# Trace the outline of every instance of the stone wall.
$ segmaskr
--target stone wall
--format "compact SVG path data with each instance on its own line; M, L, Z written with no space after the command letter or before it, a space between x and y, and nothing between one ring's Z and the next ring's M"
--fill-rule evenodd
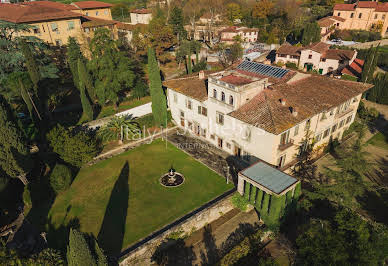
M119 264L120 266L133 265L151 265L151 258L158 246L173 232L181 232L182 235L189 234L220 218L224 214L232 210L234 207L230 200L231 195L234 189L227 192L221 196L180 219L167 226L158 232L154 233L147 242L147 238L142 240L133 246L134 248L129 248L129 252L120 258L125 258ZM143 243L140 246L139 243Z

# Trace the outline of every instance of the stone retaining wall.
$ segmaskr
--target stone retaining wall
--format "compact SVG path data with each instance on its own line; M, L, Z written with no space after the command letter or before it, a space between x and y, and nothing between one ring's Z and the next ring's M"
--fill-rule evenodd
M226 213L232 210L234 207L230 200L231 195L234 189L227 192L211 202L203 206L178 220L159 231L144 239L128 249L128 254L123 255L121 258L125 257L119 264L120 266L133 265L151 265L151 258L158 246L173 232L181 232L183 235L190 234L194 231L199 229L216 220Z

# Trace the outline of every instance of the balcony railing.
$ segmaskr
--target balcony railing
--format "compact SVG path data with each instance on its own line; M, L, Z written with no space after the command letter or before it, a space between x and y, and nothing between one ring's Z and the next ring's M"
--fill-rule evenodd
M353 108L349 108L345 111L343 111L335 115L336 120L338 118L340 118L354 111L354 110Z
M290 147L294 145L294 141L293 139L289 139L288 143L280 144L279 143L278 149L281 151L283 151Z

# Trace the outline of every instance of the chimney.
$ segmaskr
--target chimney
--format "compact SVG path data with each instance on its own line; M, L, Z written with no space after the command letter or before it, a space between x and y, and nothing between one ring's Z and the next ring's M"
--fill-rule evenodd
M286 102L287 101L283 98L281 98L280 101L283 106L285 106Z
M295 107L293 107L292 110L292 114L295 118L298 114L298 109Z
M203 80L205 78L205 74L203 70L202 70L200 71L199 72L199 79Z

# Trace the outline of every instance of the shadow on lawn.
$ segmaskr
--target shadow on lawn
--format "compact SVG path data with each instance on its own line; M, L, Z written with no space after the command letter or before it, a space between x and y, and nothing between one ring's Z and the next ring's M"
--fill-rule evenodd
M101 248L105 251L107 255L114 256L119 255L122 247L125 230L128 205L129 189L128 182L130 170L128 161L126 162L123 167L119 176L115 183L113 188L111 194L105 213L103 221L98 236L98 242Z

